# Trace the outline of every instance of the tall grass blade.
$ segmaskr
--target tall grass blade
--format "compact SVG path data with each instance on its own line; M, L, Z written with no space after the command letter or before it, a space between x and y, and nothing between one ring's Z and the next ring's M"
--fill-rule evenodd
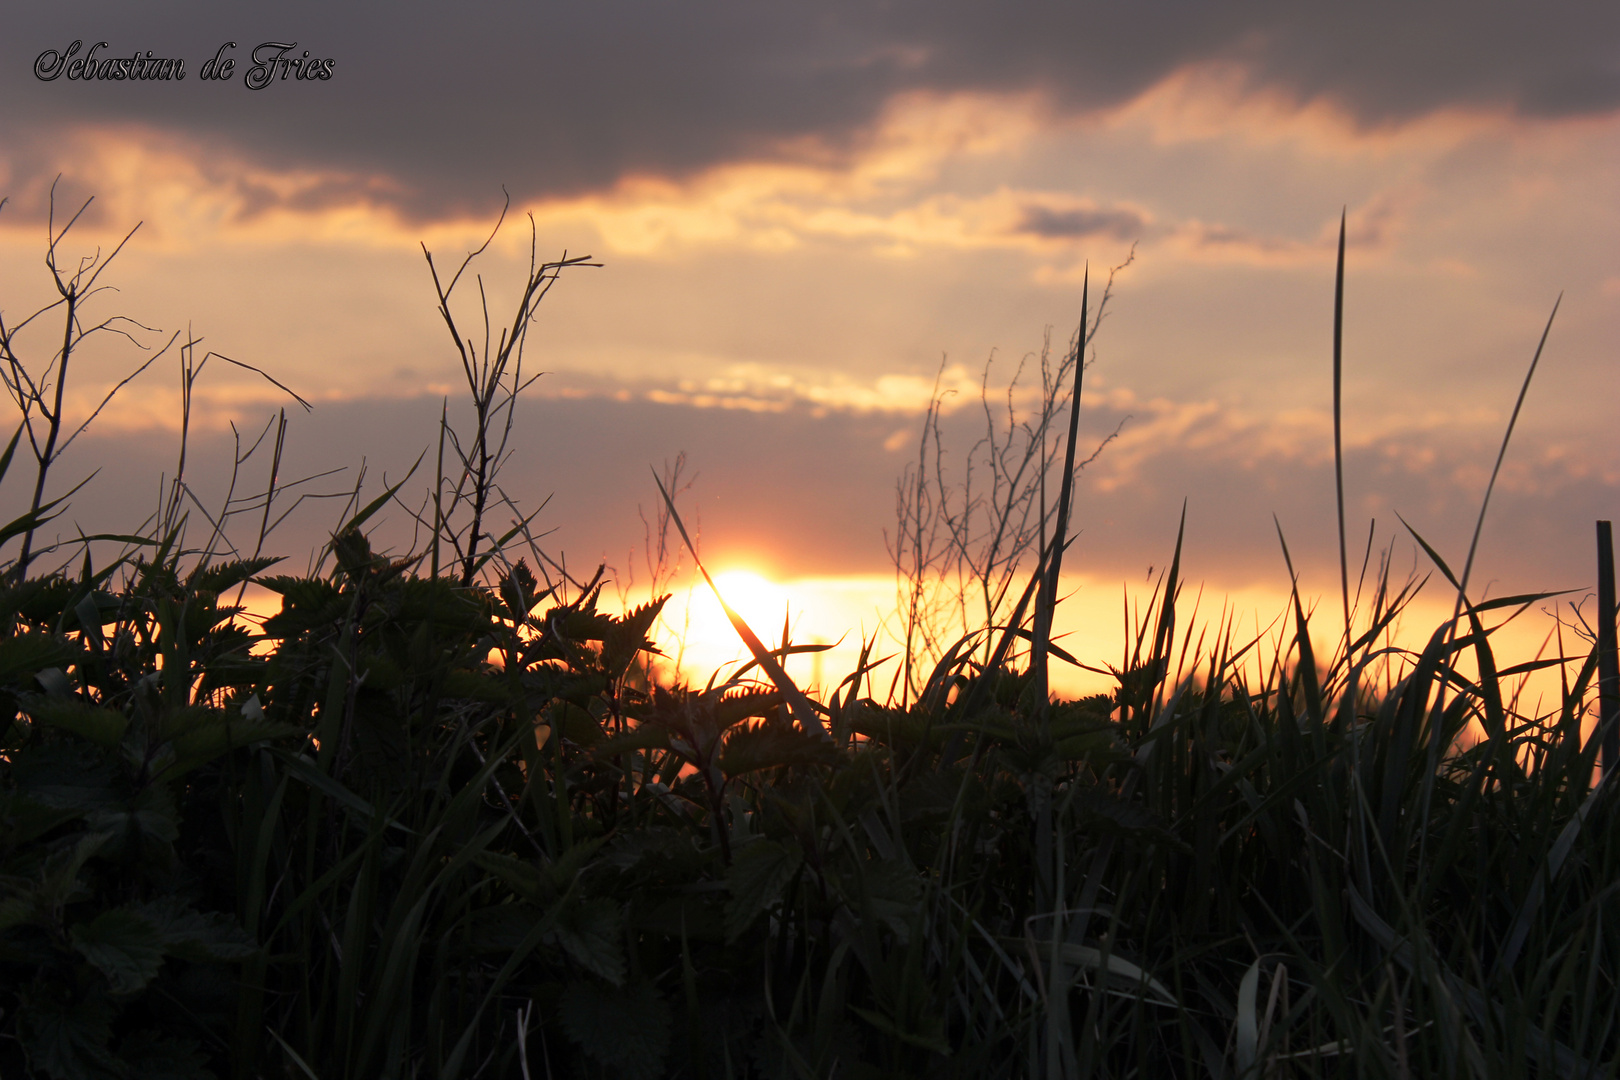
M1510 440L1562 299L1561 292L1554 304L1520 389L1483 497L1464 568L1453 613L1454 620L1459 616L1465 603L1465 592L1470 577L1489 504Z
M793 681L740 615L728 604L699 558L697 551L675 507L673 499L654 469L654 478L670 514L698 569L720 603L731 624L759 664L786 699L795 718L805 731L830 740L831 734L815 707Z
M1075 371L1058 509L1050 562L1046 575L1043 600L1037 604L1031 660L1043 719L1048 714L1049 686L1047 659L1063 554L1065 549L1074 480L1075 456L1084 373L1089 311L1089 264L1083 278L1082 311L1076 342Z
M1332 356L1334 452L1337 518L1346 656L1352 634L1349 596L1342 443L1342 348L1346 236L1346 212L1342 210L1338 242L1335 282Z
M1610 520L1599 520L1597 524L1598 568L1598 628L1596 645L1599 657L1600 686L1599 703L1603 773L1606 778L1620 763L1620 648L1617 644L1616 588L1612 528Z

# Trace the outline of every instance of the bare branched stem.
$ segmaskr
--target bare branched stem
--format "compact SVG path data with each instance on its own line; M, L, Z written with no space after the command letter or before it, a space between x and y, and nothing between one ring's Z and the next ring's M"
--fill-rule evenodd
M1095 316L1060 358L1053 357L1049 332L1038 355L1019 361L1001 393L992 390L995 355L987 360L981 373L978 400L985 431L962 456L955 476L949 467L944 424L952 389L942 388L943 362L921 424L917 459L896 484L896 535L886 538L897 581L897 627L892 631L906 653L898 690L902 705L917 694L935 663L956 641L976 628L1001 624L1025 559L1040 550L1059 510L1059 501L1044 498L1048 474L1061 463L1064 414L1070 409L1077 364L1095 362L1086 358L1111 300L1115 276L1133 261L1134 254L1111 272ZM1073 467L1083 471L1120 432L1118 427ZM1023 389L1032 361L1039 378L1038 397ZM981 662L988 662L993 642L988 634L978 646Z
M437 570L441 548L448 544L459 567L461 584L471 586L488 556L480 556L480 545L487 539L485 521L497 492L496 477L508 457L518 395L534 380L522 378L523 351L539 304L564 270L580 266L600 266L587 256L567 256L542 264L537 257L537 231L531 214L530 268L510 324L495 337L482 276L477 277L481 315L484 325L482 349L461 331L450 304L455 288L473 260L485 253L500 229L510 205L509 197L494 228L480 247L467 255L447 285L442 281L430 251L423 246L438 302L438 309L462 366L472 403L474 428L468 445L449 424L447 409L441 420L440 463L434 495L435 531L431 564ZM458 475L446 499L442 452L447 442L459 463ZM461 508L471 517L463 526L452 519Z

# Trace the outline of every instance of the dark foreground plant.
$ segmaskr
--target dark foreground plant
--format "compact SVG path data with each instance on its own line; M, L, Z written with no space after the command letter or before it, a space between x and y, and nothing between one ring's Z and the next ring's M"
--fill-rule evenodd
M115 565L12 582L0 595L0 818L0 1075L60 1077L545 1077L1613 1076L1620 1069L1615 782L1590 783L1601 734L1580 738L1599 656L1573 657L1555 710L1527 716L1514 705L1513 680L1541 663L1499 665L1492 629L1539 595L1473 603L1458 580L1459 612L1415 651L1388 645L1388 633L1416 589L1363 570L1364 601L1345 574L1344 625L1315 631L1298 598L1269 655L1222 624L1205 639L1180 605L1181 545L1119 664L1112 694L1048 703L1032 654L1066 659L1047 634L1061 513L1010 613L950 647L904 705L860 696L872 654L822 703L804 698L780 669L790 645L752 641L758 669L705 688L648 685L643 665L662 600L615 617L598 610L603 580L546 582L483 528L460 533L438 575L375 552L362 530L398 486L351 515L334 537L326 576L268 576L264 558L191 569L175 534ZM250 577L282 596L282 610L251 635L219 598Z

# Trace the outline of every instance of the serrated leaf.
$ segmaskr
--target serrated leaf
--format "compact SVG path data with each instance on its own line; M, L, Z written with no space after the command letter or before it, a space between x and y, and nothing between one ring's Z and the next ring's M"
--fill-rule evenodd
M614 621L603 639L601 658L604 667L615 679L623 674L641 651L660 653L655 644L647 635L670 597L666 595L634 609L621 618Z
M73 807L51 806L19 793L0 796L0 847L7 848L19 847L79 816L82 811Z
M154 856L166 863L169 846L179 837L178 826L173 816L159 808L103 809L88 815L85 821L91 829L109 836L111 845L116 853L124 853L132 850L145 855Z
M519 623L525 621L529 612L539 600L537 594L538 582L524 559L520 559L500 581L499 592L502 600L506 605L509 617Z
M332 582L316 578L306 579L279 575L257 579L259 584L282 596L282 610L264 621L263 630L267 637L285 639L294 638L308 630L329 626L342 620L348 614L349 598Z
M165 785L148 785L140 790L132 801L95 811L86 816L86 823L93 831L110 836L109 849L105 854L155 861L162 865L171 864L174 858L172 845L179 835L179 812L171 789Z
M254 720L240 714L234 716L224 711L216 711L212 721L192 728L170 742L175 759L163 772L163 779L172 780L237 748L268 740L304 734L302 730L294 726L264 719Z
M44 806L72 810L82 813L118 803L120 799L115 773L101 754L82 744L72 745L59 744L55 746L31 748L13 758L12 778L20 791Z
M157 975L164 958L163 937L147 918L128 908L115 908L103 912L90 922L78 924L70 929L69 936L73 948L105 976L113 993L119 995L132 993L141 989Z
M150 922L158 932L166 953L193 962L233 962L245 959L257 953L257 946L251 937L239 927L231 916L215 912L204 913L196 910L181 897L167 896L138 905L131 909Z
M725 932L728 941L733 941L747 930L759 915L778 900L784 888L802 864L802 853L770 840L758 840L739 849L725 878L731 897L725 908Z
M778 715L785 699L779 690L744 689L729 691L713 704L716 725L722 730L728 729L746 720L756 718L771 718Z
M0 639L0 685L24 681L44 668L66 666L79 654L78 650L48 634L36 633L23 633Z
M672 1011L652 985L642 981L620 989L610 989L598 983L584 980L570 983L559 1000L558 1015L565 1033L612 1076L628 1080L647 1080L662 1075L670 1038Z
M110 1053L108 1047L115 1008L102 997L93 997L78 1001L65 1001L45 991L23 995L17 1023L19 1038L33 1070L59 1080L123 1080L131 1074L129 1068Z
M581 966L615 986L620 986L624 981L626 964L623 939L623 911L616 902L604 899L580 899L570 904L559 920L551 936Z
M52 908L67 903L79 889L78 875L84 864L113 839L109 832L93 831L82 834L70 844L56 849L44 860L41 885L37 894L42 904Z
M191 581L194 589L219 594L231 589L284 559L284 557L261 556L256 558L233 560L217 564L202 571Z
M29 622L55 624L62 614L68 600L78 591L75 584L59 577L34 578L0 592L0 612L8 621L12 615L20 615Z
M550 899L554 894L548 875L528 862L497 852L477 852L473 857L474 864L491 873L520 896L532 901Z
M654 724L642 724L622 735L613 736L591 747L590 752L595 759L602 760L635 751L653 749L669 749L669 736L667 731Z
M1104 729L1100 729L1056 739L1053 748L1055 754L1060 760L1071 761L1100 755L1119 750L1120 744L1113 731Z
M898 860L877 860L864 863L859 875L847 874L835 882L840 893L856 912L865 917L884 922L904 941L909 934L911 922L921 897L922 882L917 873Z
M111 748L119 743L128 727L128 719L119 711L94 705L77 697L62 697L31 695L19 698L22 710L33 719L48 726L73 733L99 746Z
M720 756L721 771L729 777L759 770L791 766L829 765L838 763L843 757L831 743L782 724L766 723L733 729L727 734Z

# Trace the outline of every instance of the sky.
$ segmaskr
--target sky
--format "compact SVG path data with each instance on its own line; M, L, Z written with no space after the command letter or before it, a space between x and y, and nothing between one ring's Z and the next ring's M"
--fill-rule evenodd
M1525 370L1559 304L1495 488L1470 589L1475 595L1593 587L1593 520L1620 516L1620 372L1620 9L1594 2L1311 5L1277 3L607 3L14 4L0 48L0 305L9 326L55 296L44 259L53 188L57 226L93 197L60 249L69 258L121 248L90 313L138 320L87 344L67 386L68 415L81 418L177 330L267 373L314 406L307 412L256 373L214 360L194 386L187 472L203 504L223 500L235 425L248 442L288 404L287 476L344 469L301 490L379 492L436 449L441 408L465 424L466 385L437 308L424 248L444 270L484 242L509 199L505 223L475 265L496 320L509 319L531 257L592 256L560 277L539 307L523 363L541 376L521 397L502 488L534 518L543 549L585 575L604 560L627 596L648 585L644 523L661 501L651 475L685 454L683 509L712 568L774 582L804 641L868 635L893 599L896 483L917 460L925 409L941 393L941 463L956 483L991 402L1026 408L1044 341L1056 360L1076 331L1088 271L1092 308L1118 268L1086 374L1080 430L1083 456L1109 440L1078 481L1063 627L1077 648L1116 649L1122 596L1143 592L1168 563L1185 503L1184 573L1216 612L1223 597L1267 623L1289 588L1280 530L1305 594L1333 609L1338 599L1331 382L1334 256L1341 212L1347 223L1343 396L1346 517L1354 576L1372 522L1399 575L1430 569L1401 520L1460 568ZM173 350L122 389L58 464L56 494L98 468L60 524L104 532L138 526L175 469L181 408ZM182 60L182 80L71 80L66 59L105 41L96 57ZM286 519L268 545L301 565L337 521L339 500L313 500ZM244 81L257 57L305 58L326 78ZM379 519L379 539L401 553L412 544L409 514L393 506ZM43 319L18 347L43 365L57 333ZM475 282L462 282L453 311L481 335ZM214 58L236 61L228 79L201 78ZM27 494L15 475L0 490L7 507ZM262 451L239 481L263 485Z

